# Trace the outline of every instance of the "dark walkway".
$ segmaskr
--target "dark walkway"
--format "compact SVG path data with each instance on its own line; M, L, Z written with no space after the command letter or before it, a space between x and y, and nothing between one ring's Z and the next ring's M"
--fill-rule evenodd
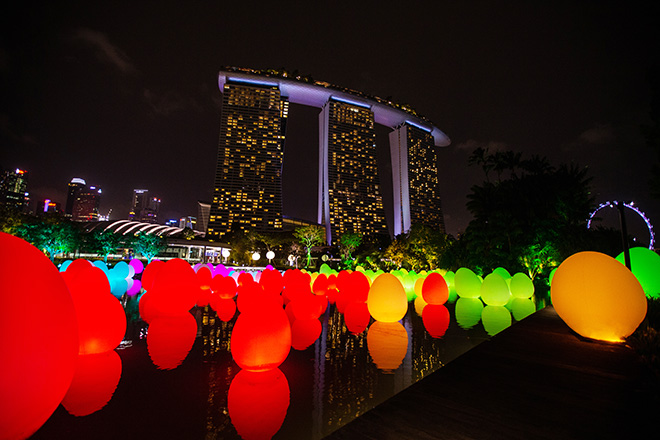
M499 334L330 435L327 439L602 439L660 438L660 387L632 350L623 345L584 340L571 331L558 316L552 306L540 311Z

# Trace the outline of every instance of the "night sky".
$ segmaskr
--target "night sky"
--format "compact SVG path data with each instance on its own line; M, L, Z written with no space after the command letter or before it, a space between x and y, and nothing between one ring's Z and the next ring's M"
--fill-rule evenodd
M657 61L658 13L633 2L586 1L532 2L527 1L341 2L112 2L52 2L39 7L26 2L2 10L1 19L0 71L2 76L0 168L29 170L29 190L34 200L48 197L65 205L67 183L75 176L103 189L102 215L112 209L111 219L126 218L133 188L145 188L161 199L162 220L197 214L197 200L210 200L215 170L221 96L217 86L217 73L222 67L285 68L317 79L410 105L450 136L452 144L439 153L440 186L448 233L463 232L471 217L465 206L470 187L484 180L482 170L466 165L470 151L479 146L546 156L553 165L572 162L589 167L597 202L614 199L633 200L653 219L660 218L659 202L650 198L647 183L655 156L640 133L640 126L650 121L649 65ZM315 220L318 158L317 110L291 105L284 172L284 215ZM381 182L389 182L386 162ZM388 131L379 130L379 141Z

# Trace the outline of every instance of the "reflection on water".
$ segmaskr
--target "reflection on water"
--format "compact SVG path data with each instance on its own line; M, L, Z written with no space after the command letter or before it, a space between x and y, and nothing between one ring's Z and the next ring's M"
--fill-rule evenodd
M127 348L111 352L116 358L122 378L116 386L98 367L99 392L90 385L79 386L38 432L33 438L56 438L64 432L68 438L186 438L207 440L241 438L320 439L449 362L513 322L536 308L531 300L513 301L505 306L484 306L480 299L460 298L456 302L429 308L424 320L411 302L403 320L392 323L372 322L362 332L351 332L336 307L330 306L317 322L293 321L294 348L278 369L260 373L241 370L231 357L230 340L236 317L224 322L210 306L194 309L194 313L181 320L166 323L153 320L146 336L140 330L145 324L131 323L127 336L132 338L132 344L122 344ZM88 403L72 411L75 393L81 398L89 390ZM70 414L93 413L91 417L75 417Z

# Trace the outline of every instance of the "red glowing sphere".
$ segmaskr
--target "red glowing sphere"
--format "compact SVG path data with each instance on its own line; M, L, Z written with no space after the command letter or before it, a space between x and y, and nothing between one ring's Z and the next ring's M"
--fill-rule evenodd
M165 262L158 260L154 260L146 266L145 270L144 268L141 278L142 286L146 291L150 291L157 275L165 264Z
M241 272L238 276L237 283L238 285L242 285L247 283L251 283L255 281L251 274L246 272Z
M321 334L322 326L318 319L313 318L311 319L296 319L293 323L291 328L292 338L292 348L296 350L304 350L307 348L317 340Z
M348 295L349 302L354 301L363 302L367 301L370 289L370 282L368 278L364 273L357 271L350 273L343 289Z
M175 369L184 361L191 349L195 340L197 333L197 323L194 317L189 313L178 316L157 316L153 318L149 325L147 336L147 347L149 355L153 363L158 369L167 370Z
M290 393L288 381L280 369L274 369L264 372L254 372L242 370L233 379L228 392L228 410L232 423L241 437L246 440L270 439L278 432L286 416L289 405Z
M316 319L324 312L323 303L318 300L320 297L309 293L290 302L293 314L296 319Z
M224 322L228 322L233 318L235 314L237 309L235 301L231 298L221 298L213 295L211 299L211 307L216 311L218 318Z
M312 286L312 290L315 295L326 295L329 287L328 279L325 274L319 274L314 281Z
M272 306L252 309L239 315L234 325L231 336L230 344L232 356L235 361L242 369L250 371L264 371L276 368L285 360L289 353L291 346L291 327L287 315L281 307Z
M440 338L445 334L448 328L450 320L450 315L448 310L444 305L432 304L427 304L424 308L422 314L423 322L426 329L433 338Z
M219 274L214 277L213 278L210 286L212 291L218 295L222 298L232 298L236 295L237 289L237 284L235 279L229 276L223 276Z
M206 290L210 289L210 285L213 277L211 270L206 266L200 266L196 273L197 280L201 289L206 289Z
M61 275L67 285L75 306L79 332L79 354L84 355L102 353L112 350L118 346L122 340L126 330L126 317L123 307L111 293L108 278L102 270L90 264L85 260L75 260ZM84 261L80 264L73 264L78 261ZM73 272L68 272L70 267Z
M63 407L73 416L85 416L93 413L103 408L111 399L119 382L122 371L122 362L116 351L112 350L104 353L79 356L78 362L73 380L69 389L62 402Z
M424 280L422 286L422 296L426 303L440 305L445 303L448 299L449 291L448 286L444 278L441 274L432 271Z
M0 437L8 439L23 439L29 437L41 427L56 409L67 391L72 380L78 355L78 333L75 308L67 287L58 270L42 252L22 239L0 232L0 295L2 302L0 313L0 331L4 336L2 362L0 368ZM26 314L20 312L26 308L26 301L29 301L29 319L36 325L25 325Z
M349 331L354 334L362 333L368 326L370 321L371 316L369 312L367 304L363 302L351 302L346 307L344 314L344 321Z
M281 273L279 271L272 269L267 269L262 272L260 277L259 282L265 292L280 295L284 287L284 280Z
M186 314L195 306L200 288L193 268L184 260L176 258L166 262L158 272L155 279L151 290L150 307L153 307L153 314L160 316L174 316Z

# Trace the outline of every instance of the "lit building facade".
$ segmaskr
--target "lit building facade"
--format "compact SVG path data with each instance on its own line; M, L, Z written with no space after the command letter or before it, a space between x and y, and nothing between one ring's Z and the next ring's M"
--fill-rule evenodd
M133 192L132 202L128 217L129 220L137 221L154 224L158 223L158 217L161 201L159 198L149 196L149 190L145 189L134 189Z
M78 193L73 203L72 216L72 221L99 221L99 210L102 192L101 189L93 186L89 186L81 189Z
M448 146L451 141L439 128L407 106L352 90L298 76L291 78L287 72L230 68L219 72L218 83L223 95L220 136L215 182L206 236L213 241L232 231L241 230L273 231L282 229L281 173L289 102L319 108L319 136L318 223L325 225L327 244L334 244L344 232L397 235L408 230L411 224L422 222L444 229L439 193L437 171L437 147ZM394 183L398 199L394 204L395 230L388 232L376 158L375 123L391 128L397 136L390 136L391 162L401 176Z
M223 96L218 153L214 188L206 237L210 240L219 240L226 234L240 230L277 231L282 229L282 195L281 184L285 137L288 114L288 100L282 96L277 85L266 82L239 80L229 80L221 88Z
M392 131L389 135L392 171L394 214L394 236L399 235L408 231L413 224L421 223L444 232L445 228L440 198L438 176L438 155L432 134L427 128L406 122Z
M73 211L74 205L81 191L86 188L86 180L76 177L69 182L67 192L67 199L65 209L65 216L71 218L73 215Z
M378 179L374 123L374 115L369 106L359 102L335 98L331 98L323 107L319 116L319 199L318 222L325 225L327 244L334 242L345 232L368 234L388 234Z
M20 211L25 211L28 209L29 201L29 194L27 190L28 182L28 172L17 168L16 170L3 172L0 181L0 204L18 209Z

